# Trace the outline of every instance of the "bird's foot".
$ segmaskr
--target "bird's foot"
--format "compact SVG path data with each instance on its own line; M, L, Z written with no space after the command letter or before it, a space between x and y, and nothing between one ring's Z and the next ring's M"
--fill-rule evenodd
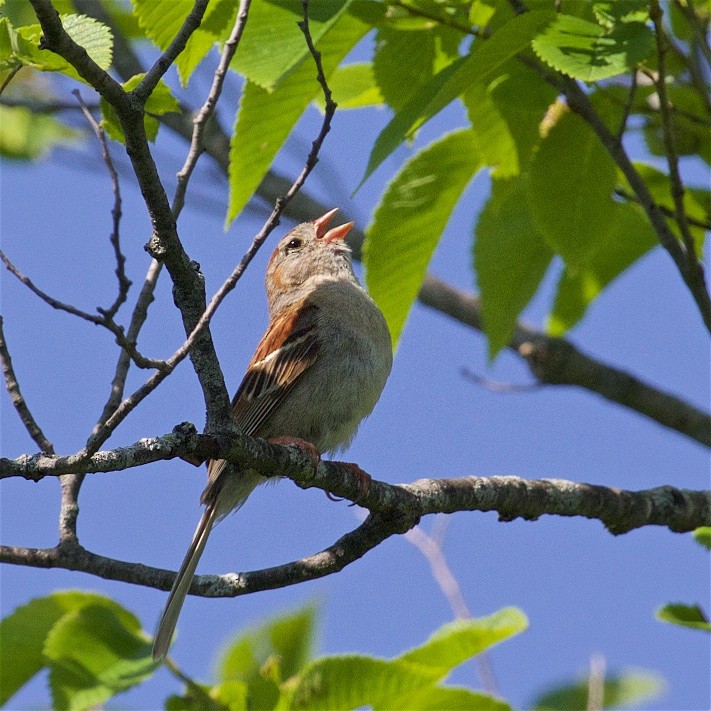
M321 454L313 444L300 438L288 436L277 436L268 438L269 443L285 446L294 446L303 453L309 456L313 468L315 472L321 460Z
M370 475L359 467L356 463L340 462L339 466L343 467L349 470L357 479L358 497L348 506L353 506L358 504L368 492L372 479ZM335 496L329 492L325 492L330 501L339 502L344 499Z

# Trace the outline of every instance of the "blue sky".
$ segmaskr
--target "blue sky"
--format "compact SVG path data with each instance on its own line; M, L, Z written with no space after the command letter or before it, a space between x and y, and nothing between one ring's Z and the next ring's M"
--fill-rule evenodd
M604 654L610 673L634 666L656 671L668 679L667 693L651 709L698 709L709 707L709 638L654 620L654 609L667 602L709 603L709 555L688 537L649 527L615 538L596 521L545 517L537 522L498 523L495 514L463 513L451 517L443 550L474 615L482 615L517 604L529 616L530 630L496 648L490 656L502 696L521 708L545 687L564 682L587 669L592 653ZM545 387L517 393L493 393L462 378L462 367L503 382L531 383L526 366L505 352L489 370L483 336L417 304L410 317L383 397L343 459L356 462L375 478L395 483L426 477L516 475L528 478L560 478L639 490L664 484L694 489L709 487L709 452L696 443L579 389ZM249 625L310 600L321 602L319 653L361 652L390 658L419 643L453 617L421 554L400 537L392 538L338 575L292 588L228 600L188 598L171 655L189 675L209 680L217 649L231 636ZM3 250L48 293L89 310L112 301L115 287L109 244L111 188L99 163L97 146L89 140L82 152L96 167L65 151L33 166L3 162L0 177L0 222ZM670 258L658 248L611 285L570 337L581 349L706 409L709 405L709 338ZM107 396L117 351L108 333L49 308L2 271L2 306L6 335L25 397L59 453L71 453L82 446ZM130 472L89 476L81 493L80 539L87 548L107 556L176 569L199 516L204 473L178 461ZM353 509L285 481L258 490L239 513L215 529L198 572L219 573L277 565L318 551L358 524ZM388 112L339 113L308 190L329 206L338 206L365 227L383 187L411 150L400 148L352 200L348 196L362 174L372 141L388 119ZM222 227L226 187L204 157L179 227L187 252L202 265L210 294L216 290L243 253L264 217L256 210L241 216L226 235ZM212 330L230 391L236 388L267 322L262 280L269 252L286 228L286 222L267 244L213 322ZM148 630L154 629L167 593L68 572L3 566L0 572L0 605L3 616L30 599L58 589L79 588L105 592L136 613ZM4 545L54 546L59 484L48 478L37 484L16 480L2 481L0 534ZM126 421L110 442L112 447L167 432L184 419L203 427L202 395L187 362ZM470 263L473 216L487 196L488 177L481 174L457 207L431 265L432 272L460 288L475 289ZM122 237L135 296L147 266L148 219L135 183L124 175ZM171 354L183 336L166 277L162 279L141 344L142 352L159 357ZM163 670L153 680L112 702L113 708L155 709L180 685ZM296 175L318 125L318 115L311 109L277 163L282 174ZM0 398L3 457L35 450L5 396ZM158 145L162 174L170 186L187 148L163 130ZM46 678L38 678L12 700L12 708L30 708L48 700ZM550 275L524 317L541 326L551 297L554 275ZM457 109L444 113L423 130L418 146L463 120ZM475 684L472 666L456 671L452 683ZM229 118L237 99L233 81L222 109ZM133 372L128 387L135 388L146 375ZM704 170L691 165L693 180L704 181Z

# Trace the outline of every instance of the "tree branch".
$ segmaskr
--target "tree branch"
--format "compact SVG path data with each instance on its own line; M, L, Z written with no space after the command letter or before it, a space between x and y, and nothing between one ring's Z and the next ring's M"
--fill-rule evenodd
M54 448L52 444L46 437L34 418L22 394L13 368L12 361L4 334L3 319L0 315L0 356L6 387L14 407L27 432L43 453L50 455L54 455Z
M113 472L178 457L225 459L240 468L250 468L269 478L276 472L293 480L301 488L317 488L355 502L371 512L363 524L320 553L278 567L238 574L197 576L190 591L194 594L213 597L234 596L296 584L339 571L389 537L409 531L424 515L468 511L498 511L501 522L521 518L532 522L543 515L574 516L600 520L612 534L621 534L642 526L659 525L677 532L686 532L711 523L711 491L690 491L667 486L635 492L561 480L527 480L517 477L464 477L456 479L422 479L406 485L393 485L373 479L363 493L361 477L347 464L322 461L314 471L309 455L293 447L284 447L240 435L217 437L197 434L194 427L184 424L164 437L143 439L130 446L97 453L89 458L40 455L0 460L0 478L19 476L31 479L75 473ZM55 567L81 571L107 578L162 589L170 589L175 574L158 568L110 559L87 551L75 541L63 541L54 549L30 549L7 546L0 547L0 562L48 568Z

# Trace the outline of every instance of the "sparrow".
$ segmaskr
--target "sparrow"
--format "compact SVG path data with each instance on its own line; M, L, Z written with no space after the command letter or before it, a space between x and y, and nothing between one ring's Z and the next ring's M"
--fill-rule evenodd
M295 226L279 243L271 256L265 276L270 320L232 402L232 414L238 426L247 435L296 444L314 453L335 452L348 446L363 419L371 413L380 396L392 366L392 342L386 322L377 305L359 283L352 269L351 251L344 240L354 223L350 222L328 230L337 208L312 221ZM154 640L153 657L156 661L166 656L183 602L192 582L201 555L214 525L245 502L252 490L268 479L251 470L238 470L223 459L208 461L208 483L201 496L204 510L172 588Z

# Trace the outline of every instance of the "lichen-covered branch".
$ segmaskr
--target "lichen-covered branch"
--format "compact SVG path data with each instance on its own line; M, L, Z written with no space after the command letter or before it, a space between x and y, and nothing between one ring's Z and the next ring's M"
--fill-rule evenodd
M517 477L465 477L454 479L422 479L403 486L372 480L364 493L361 478L349 467L337 462L321 462L315 471L309 456L294 448L277 446L262 440L239 436L217 438L197 434L193 426L183 425L167 436L141 440L131 446L94 454L90 459L39 455L12 460L0 459L0 477L23 476L29 479L83 472L113 472L175 457L222 458L272 477L274 472L293 480L301 489L315 487L355 502L371 512L365 522L323 551L287 564L254 572L196 576L191 593L204 596L235 596L291 585L338 572L392 535L406 533L426 514L472 511L497 511L501 521L538 519L541 515L580 516L601 521L612 534L620 534L642 526L659 525L681 533L711 523L711 492L683 490L668 486L642 491L627 491L563 480L528 480ZM85 572L109 579L169 590L175 574L165 570L113 559L90 552L69 537L54 548L40 549L0 546L0 562L43 568L61 568Z

